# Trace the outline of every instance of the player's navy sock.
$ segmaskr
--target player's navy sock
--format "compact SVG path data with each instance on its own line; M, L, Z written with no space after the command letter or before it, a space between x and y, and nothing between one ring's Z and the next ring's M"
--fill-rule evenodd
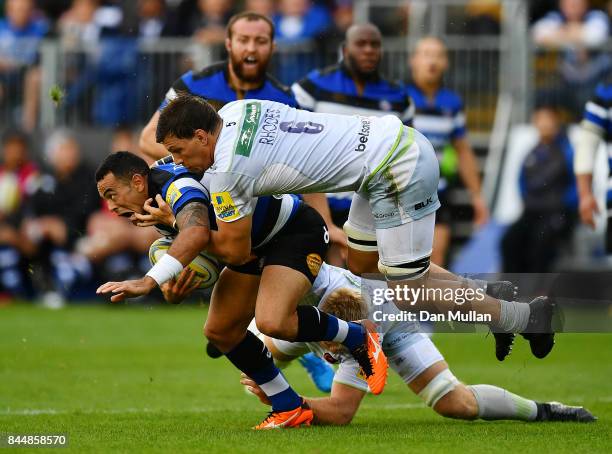
M280 371L274 364L271 354L262 341L248 330L245 338L231 351L226 354L226 357L240 370L247 375L257 383L270 400L274 411L286 411L294 409L298 407L302 404L302 399L290 386Z
M297 306L298 324L298 331L296 339L297 342L307 342L330 341L340 342L351 350L357 347L363 343L365 330L362 325L352 322L347 322L327 313L319 311L315 306Z

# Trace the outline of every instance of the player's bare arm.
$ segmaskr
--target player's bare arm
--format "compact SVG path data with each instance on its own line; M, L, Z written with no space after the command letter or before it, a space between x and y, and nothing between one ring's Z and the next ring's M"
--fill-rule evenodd
M156 142L155 135L160 113L157 111L151 118L146 126L142 130L139 140L139 146L142 153L155 160L160 159L170 154L162 144Z
M189 264L209 242L210 232L207 207L199 202L190 202L178 213L176 221L179 233L166 254L173 263L176 268L183 268ZM149 274L140 279L117 282L108 282L97 289L98 294L112 293L111 302L119 302L129 298L148 294L157 285L161 285L172 277L166 278L154 278ZM165 271L162 275L168 275ZM153 271L154 267L149 273Z
M452 141L458 155L459 171L463 182L470 193L474 210L474 223L479 226L487 222L489 216L488 209L481 194L481 184L477 160L473 150L467 139L462 137Z
M211 231L211 241L206 249L210 253L216 256L221 260L227 263L235 265L240 265L245 263L251 259L251 240L252 216L246 216L238 220L231 222L218 221L218 231Z

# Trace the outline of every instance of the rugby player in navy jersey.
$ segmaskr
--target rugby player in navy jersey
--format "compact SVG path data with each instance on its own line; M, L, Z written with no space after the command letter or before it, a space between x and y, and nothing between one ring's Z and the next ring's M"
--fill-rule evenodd
M161 110L180 92L186 92L206 99L217 111L229 102L241 99L264 99L283 103L295 107L297 103L290 90L267 72L274 48L274 24L265 16L251 12L245 12L234 15L228 22L225 44L229 59L209 66L197 71L188 71L177 80L168 91L159 108L142 131L139 144L142 152L154 160L166 157L170 153L155 140L155 133Z
M295 315L297 302L279 298L279 286L290 286L291 282L271 280L265 277L276 270L296 273L311 285L319 271L328 241L327 231L323 220L314 209L302 203L295 195L259 197L254 207L251 235L248 241L252 251L247 262L227 266L221 274L212 294L205 334L239 370L254 379L272 402L273 412L255 429L267 429L309 425L312 419L312 411L304 401L289 385L273 362L270 354L263 344L247 327L256 313L263 326L287 313ZM169 250L148 273L143 284L147 292L179 274L189 261L184 254L194 246L207 251L227 263L236 263L235 258L216 248L215 244L227 241L244 241L240 238L220 237L205 176L190 173L184 167L170 163L149 168L144 160L126 151L108 156L95 173L99 193L114 213L129 218L135 223L139 222L139 215L145 215L144 203L159 194L172 210L176 220L173 230L176 236ZM358 323L341 321L320 311L316 313L326 323L323 330L317 329L320 323L312 320L310 324L300 322L301 329L307 331L313 340L335 340L346 346L358 362L366 375L377 379L369 381L373 393L380 393L386 381L386 358L381 351L379 337ZM114 293L110 301L117 302L136 295L121 283L110 282L98 288L98 293ZM294 341L296 336L284 336L279 331L261 330Z
M293 84L291 88L301 108L316 112L371 116L396 115L405 124L411 127L414 113L414 106L404 87L385 78L380 71L383 49L382 37L380 31L373 23L354 24L347 30L342 50L342 61L326 68L314 70L301 80ZM339 193L327 194L332 222L341 228L347 220L353 193L349 191ZM344 266L347 246L332 244L326 262L339 266Z

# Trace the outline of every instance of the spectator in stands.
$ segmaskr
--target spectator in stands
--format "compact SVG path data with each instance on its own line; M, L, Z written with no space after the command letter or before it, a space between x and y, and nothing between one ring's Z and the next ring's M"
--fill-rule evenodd
M335 0L335 7L333 11L333 18L335 27L338 34L344 35L348 29L354 22L354 9L352 0Z
M470 0L466 6L467 20L465 24L465 33L473 35L496 35L500 33L500 19L502 8L500 0Z
M522 166L519 183L524 205L523 213L517 221L511 225L502 240L503 271L507 273L527 273L534 272L543 273L551 271L559 249L571 234L575 224L577 205L577 195L575 179L573 173L573 151L567 135L560 122L558 112L553 108L545 106L538 108L533 115L532 121L539 134L539 142L528 154Z
M198 12L193 18L190 27L192 31L194 39L198 42L204 44L220 44L224 42L225 38L225 28L228 21L232 14L233 0L198 0L197 5Z
M38 187L28 201L22 226L25 236L30 243L34 261L41 265L43 272L37 281L45 286L44 302L52 306L61 305L64 299L71 297L78 286L91 277L89 262L83 257L72 253L76 240L85 233L88 217L100 207L96 189L91 177L93 171L82 163L79 144L69 132L57 131L47 140L45 154L51 170L40 177ZM52 282L44 282L47 276L52 276Z
M314 4L309 0L279 0L278 5L278 11L274 16L274 22L277 32L277 41L283 42L295 43L317 38L324 34L332 26L332 18L328 10L323 6Z
M246 0L244 11L250 11L272 18L276 11L275 2L274 0Z
M327 39L329 33L333 31L333 22L330 12L323 6L314 4L309 0L279 0L277 12L273 18L277 33L277 42L281 45L290 45L292 51L283 53L281 57L275 60L275 73L283 83L290 84L302 77L314 67L318 66L319 56L324 53L329 43Z
M408 92L415 104L416 110L414 120L414 127L425 135L433 144L441 164L441 174L438 193L442 206L436 214L436 223L432 261L441 266L445 265L451 238L451 226L453 215L448 197L450 182L457 172L468 191L474 212L474 223L478 226L483 225L488 219L488 210L481 192L481 185L478 162L467 137L466 122L462 100L457 94L443 86L443 77L449 65L446 45L439 39L434 37L426 37L418 41L410 60L412 82L408 86Z
M63 47L68 50L78 50L84 47L87 48L98 45L100 38L105 35L114 35L118 33L123 17L121 9L115 6L101 6L100 0L73 0L71 7L60 17L58 24L58 31Z
M11 111L18 107L22 107L21 118L10 121L21 125L24 129L31 131L36 125L41 76L39 67L37 65L40 42L48 30L47 22L36 14L34 0L7 0L5 8L6 17L0 20L0 103L8 106Z
M126 11L127 5L124 5L124 18L123 27L126 31L128 35L136 36L144 43L153 43L162 37L175 35L175 26L173 18L166 9L165 0L137 0L135 15L130 17L126 17Z
M396 115L406 124L411 125L414 107L410 98L402 86L386 79L379 71L383 53L381 33L375 25L367 23L352 26L347 30L342 51L343 57L341 62L326 68L312 71L304 78L292 85L292 90L301 107L312 111L326 113L359 114L369 116ZM353 192L327 194L331 213L327 214L324 208L315 207L322 212L332 234L342 235L341 228L347 220ZM336 243L331 247L326 260L335 266L344 266L346 255L346 244Z
M23 213L23 205L35 186L38 175L37 166L28 158L28 139L26 135L16 130L6 133L2 142L2 152L0 168L0 292L5 293L11 296L29 297L31 292L29 277L27 266L24 256L30 253L20 231L19 227Z
M134 122L137 114L138 97L133 94L138 92L138 42L130 37L122 37L120 33L123 16L121 8L113 5L101 5L98 0L74 0L72 6L62 17L59 24L60 38L65 49L75 51L67 54L66 64L68 77L65 106L91 106L91 112L80 109L72 110L81 120L92 118L95 123L106 126L115 126L119 124ZM78 103L86 97L94 98L92 103Z
M563 49L564 53L560 66L561 85L557 90L557 96L567 109L574 115L578 114L590 96L599 80L612 69L612 59L608 51L598 52L608 39L610 32L609 18L603 11L589 10L589 0L559 0L559 10L549 13L534 24L532 32L535 43L546 48Z

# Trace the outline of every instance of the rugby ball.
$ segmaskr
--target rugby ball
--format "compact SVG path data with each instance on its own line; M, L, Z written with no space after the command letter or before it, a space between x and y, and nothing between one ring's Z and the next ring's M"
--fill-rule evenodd
M205 252L201 252L189 265L189 268L195 271L198 278L202 281L199 288L204 289L212 287L217 280L221 269L221 266L217 258ZM166 254L172 243L172 238L162 237L153 242L149 249L149 259L152 265L155 265L162 256Z

